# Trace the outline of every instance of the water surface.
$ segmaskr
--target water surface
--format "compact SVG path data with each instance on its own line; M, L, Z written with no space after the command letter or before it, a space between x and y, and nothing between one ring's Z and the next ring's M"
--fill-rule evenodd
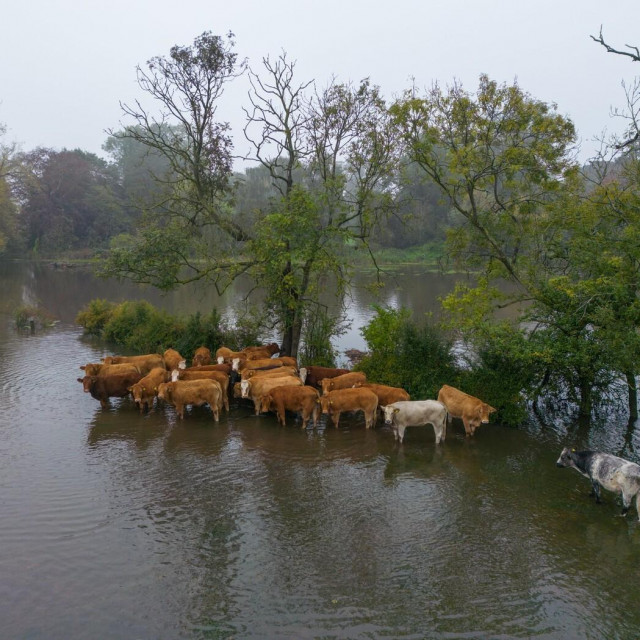
M50 302L59 298L68 315L51 331L32 335L15 332L5 296L0 304L0 379L0 615L2 637L39 639L98 638L350 638L563 638L637 638L640 634L640 526L634 509L623 519L616 498L607 493L601 506L590 499L588 482L573 471L554 467L564 439L553 430L511 429L495 424L481 427L473 440L464 438L462 424L454 423L444 444L436 447L432 429L409 428L401 447L384 425L367 431L361 417L341 418L341 428L302 429L291 419L283 429L272 416L254 417L251 407L237 404L215 424L207 407L189 410L181 422L171 408L158 407L142 416L130 400L114 400L107 411L81 389L78 366L102 357L105 348L84 339L70 318L69 286L61 282ZM12 295L50 292L53 282L41 288L24 274L2 289Z

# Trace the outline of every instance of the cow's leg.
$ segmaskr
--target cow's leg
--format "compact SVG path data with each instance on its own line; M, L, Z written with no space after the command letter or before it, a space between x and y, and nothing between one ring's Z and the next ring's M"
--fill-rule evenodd
M338 428L341 411L337 411L331 414L330 414L332 419L334 423L335 428Z
M403 442L404 434L406 427L406 426L402 425L404 426L399 426L396 428L397 440L398 438L400 444L404 443Z
M441 425L436 425L435 423L433 424L435 436L435 441L438 446L443 439L443 426Z
M108 409L110 408L110 404L108 398L106 399L100 399L101 407L103 409Z
M596 503L600 503L601 502L600 493L600 486L597 480L592 479L592 491L590 495L595 497Z
M625 517L628 512L632 501L633 495L630 495L624 491L622 493L622 497L623 507L621 515Z
M636 494L636 508L638 516L639 522L640 520L640 489Z
M469 420L464 417L462 418L466 436L472 436L473 432L469 423Z

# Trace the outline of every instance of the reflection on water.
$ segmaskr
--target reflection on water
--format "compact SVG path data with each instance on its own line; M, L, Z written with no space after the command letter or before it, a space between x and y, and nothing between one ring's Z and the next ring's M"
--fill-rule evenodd
M89 268L79 267L58 270L44 263L0 261L0 287L4 294L0 303L0 312L11 313L21 304L39 304L63 322L73 323L77 313L93 299L100 298L115 302L142 299L147 300L157 307L177 315L186 315L197 312L208 313L214 308L231 320L245 309L245 299L256 304L260 299L260 292L254 290L251 281L241 277L220 297L211 289L196 283L165 294L151 287L145 287L124 281L104 280L96 277ZM407 268L387 275L384 288L376 295L368 286L374 279L373 274L361 274L356 276L352 290L347 300L351 325L339 339L338 347L342 350L350 348L362 349L366 346L359 330L373 316L373 304L411 309L417 318L429 313L439 314L439 299L453 289L457 276L426 273L418 268ZM329 292L333 288L329 287L324 301L330 308L336 304Z
M401 447L387 428L365 429L360 414L341 420L341 428L302 429L292 421L283 429L272 416L255 417L250 406L237 404L214 425L207 407L191 410L179 421L173 409L159 406L142 416L129 399L115 400L105 412L77 383L78 366L100 356L103 348L81 339L81 332L66 320L49 333L24 336L13 331L9 314L0 310L0 386L3 402L0 423L0 618L6 638L514 638L636 638L640 627L640 527L634 510L623 520L615 497L607 493L601 506L593 503L586 478L554 466L564 439L547 430L514 430L494 424L481 427L474 439L466 439L459 423L450 428L445 444L436 447L432 428L410 428ZM32 282L17 281L9 287L14 291L46 292Z

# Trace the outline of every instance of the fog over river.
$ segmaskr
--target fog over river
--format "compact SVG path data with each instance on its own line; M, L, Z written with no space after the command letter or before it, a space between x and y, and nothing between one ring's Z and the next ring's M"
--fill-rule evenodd
M640 530L635 507L622 519L618 499L607 492L599 506L589 496L589 482L574 471L554 466L568 435L550 428L508 428L494 423L480 427L473 439L465 438L461 424L454 421L443 444L436 447L432 428L409 428L400 447L383 424L367 431L361 416L342 416L339 428L301 429L291 416L285 429L270 415L254 416L250 406L237 403L214 424L208 407L189 409L181 422L170 407L158 406L142 416L129 399L114 400L106 411L78 385L79 366L105 356L106 346L85 338L73 321L79 309L96 297L117 301L142 296L172 312L222 309L243 292L236 290L220 302L185 290L167 297L137 287L98 280L78 269L58 270L24 263L0 263L0 546L0 637L32 639L212 638L473 639L547 638L636 639L640 636ZM389 287L386 301L422 313L435 309L434 301L453 287L453 280L409 270L398 281L402 288ZM14 330L12 312L20 303L38 301L61 320L53 329L31 335ZM591 445L616 452L622 443L613 427L593 435ZM354 295L353 314L359 326L370 316L372 299L361 290ZM342 346L362 348L357 327Z

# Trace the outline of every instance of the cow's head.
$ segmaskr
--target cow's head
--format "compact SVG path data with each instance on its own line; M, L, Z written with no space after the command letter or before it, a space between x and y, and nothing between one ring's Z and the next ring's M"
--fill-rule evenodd
M302 367L299 371L299 376L303 384L305 384L308 370L307 369L306 367Z
M76 379L83 384L83 392L87 393L91 392L92 388L95 383L97 376L91 375L86 375L82 378Z
M179 371L178 369L174 369L171 373L171 381L174 382L178 380L179 378Z
M246 399L249 395L250 385L250 381L248 380L243 380L240 382L241 390L241 397Z
M490 414L497 411L497 410L486 403L481 403L478 408L478 412L477 416L481 424L488 424L489 420Z
M158 386L157 391L158 399L170 401L171 393L173 386L174 382L168 382L166 383L162 383Z
M273 398L271 394L267 394L263 396L262 395L260 406L260 412L265 413L269 411L270 411Z
M131 393L136 404L140 404L142 401L142 397L146 390L143 385L139 383L135 383L135 384L128 388L129 392Z
M240 358L233 358L232 361L232 370L237 372L239 370Z
M317 401L320 405L323 414L329 414L332 406L332 402L328 395L323 395L319 396Z
M393 405L389 405L383 406L381 404L380 408L383 414L384 418L384 423L387 425L392 425L394 416L399 412L399 409Z
M322 394L325 395L334 388L334 383L332 379L328 378L323 378L321 381Z
M576 449L574 448L565 447L562 451L556 463L556 466L564 468L577 468L575 459L576 457Z
M218 356L217 359L217 364L223 364L224 362L224 357L222 356Z

